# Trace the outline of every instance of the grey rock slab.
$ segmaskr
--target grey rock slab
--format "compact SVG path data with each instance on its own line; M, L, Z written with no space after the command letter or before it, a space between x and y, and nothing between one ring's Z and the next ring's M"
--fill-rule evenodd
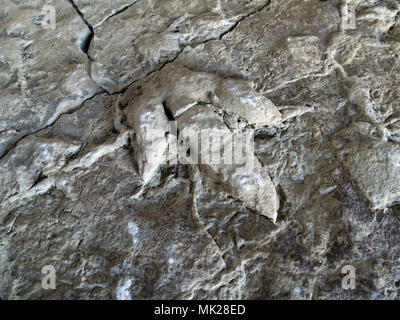
M352 126L344 129L337 134L333 143L338 147L338 154L353 179L364 196L369 199L375 208L380 209L385 209L400 200L400 149L398 145L392 142L383 141L374 136L376 129L368 123L357 123Z
M108 1L88 0L72 0L84 16L86 21L93 27L100 25L109 18L114 15L128 8L133 5L137 2L142 0L112 0Z
M88 28L68 1L59 1L53 4L56 16L56 29L46 29L42 27L41 22L44 18L43 7L46 3L42 1L35 1L29 4L14 1L2 6L1 12L0 83L2 93L0 99L0 129L2 133L0 155L4 155L20 138L29 133L33 133L54 123L60 115L78 108L83 102L96 94L101 90L91 79L87 69L88 65L88 60L85 54L81 52L76 42L81 31Z
M272 1L267 7L241 22L230 32L225 35L218 41L212 41L199 45L194 48L190 47L185 48L181 55L182 62L190 68L219 74L225 77L239 77L249 79L255 84L255 88L262 93L266 92L301 78L312 75L325 73L324 48L332 33L337 31L340 22L340 18L335 1L318 1ZM302 23L293 23L297 21Z
M41 1L0 1L0 299L388 299L399 299L400 186L399 182L400 150L399 76L400 28L399 1L355 0L356 29L343 28L345 0L219 1L85 0ZM236 163L192 163L190 157L208 152L214 157L230 144L230 136L254 130L254 149L248 155L254 165L249 175L243 174ZM226 138L223 145L209 144L210 150L197 149L192 140L175 146L180 163L162 157L171 150L170 140L193 136L207 128ZM52 265L56 271L56 290L45 290L41 285L43 266ZM45 3L56 8L56 29L42 29ZM343 289L343 266L355 266L356 289ZM79 47L89 48L87 56Z
M111 93L118 92L124 89L130 84L159 69L162 65L175 59L185 46L193 45L213 39L218 38L232 28L242 19L266 6L270 2L265 0L249 1L233 1L225 2L203 1L197 2L172 0L164 1L154 1L149 0L138 2L133 6L108 20L94 30L93 42L88 53L94 59L91 70L93 79L103 88ZM118 37L113 35L118 33Z

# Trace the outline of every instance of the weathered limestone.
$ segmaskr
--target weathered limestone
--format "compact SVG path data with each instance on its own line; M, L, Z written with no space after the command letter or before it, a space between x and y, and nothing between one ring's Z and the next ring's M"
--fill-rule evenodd
M4 155L17 141L27 134L34 133L54 123L60 115L71 111L77 108L86 100L100 92L100 88L92 81L87 69L88 58L78 47L77 42L79 33L87 27L72 6L68 1L58 1L54 5L56 14L56 29L44 29L41 24L43 18L42 9L46 1L33 1L29 3L13 1L1 6L1 19L0 78L0 85L2 93L0 99L0 157Z
M295 0L224 1L220 0L56 0L0 0L0 299L398 299L400 274L400 174L400 3L396 0L355 0L355 25L348 29L343 23L345 1ZM342 286L342 268L348 264L356 268L356 289L346 291ZM42 267L50 265L56 270L56 290L42 288ZM43 5L53 5L56 15L56 29L43 29ZM243 140L249 132L255 133L251 141ZM247 151L236 159L234 151ZM213 143L220 136L222 144Z
M117 16L111 18L95 29L93 43L88 54L94 59L92 66L92 77L99 85L111 93L123 90L130 84L159 69L162 65L175 59L181 51L183 47L197 44L218 38L231 29L239 21L250 14L256 12L268 4L269 0L243 1L232 1L228 4L224 1L204 1L194 4L190 1L173 0L163 1L147 1L140 1ZM122 29L124 33L117 37L113 36Z
M378 209L385 209L400 200L400 149L398 145L389 141L383 141L376 136L376 129L368 123L359 122L353 125L338 132L333 143L338 149L338 154L344 165L364 196Z
M82 0L73 0L73 1L85 18L88 23L94 27L101 25L105 21L114 15L128 8L140 0L120 0L104 1Z

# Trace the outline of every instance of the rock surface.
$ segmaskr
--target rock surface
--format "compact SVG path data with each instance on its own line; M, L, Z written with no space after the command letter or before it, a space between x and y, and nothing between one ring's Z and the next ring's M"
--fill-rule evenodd
M0 299L399 299L400 281L400 3L395 0L354 0L357 25L352 29L343 28L343 1L295 0L189 0L117 0L0 1ZM254 146L246 156L252 171L246 173L238 163L194 163L191 159L206 154L201 143L189 139L203 129L226 138L222 147L210 143L211 156L218 156L232 144L231 138L252 130ZM42 267L52 265L56 273L56 289L42 287ZM343 266L355 267L355 289L343 288ZM45 28L43 6L52 5L56 13L56 29ZM247 147L249 141L233 139L235 147ZM176 159L171 156L171 141L176 141Z

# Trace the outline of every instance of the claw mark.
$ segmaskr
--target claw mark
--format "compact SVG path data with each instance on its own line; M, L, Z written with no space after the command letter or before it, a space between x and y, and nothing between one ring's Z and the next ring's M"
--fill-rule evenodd
M217 107L250 125L259 126L267 125L272 126L279 126L284 119L282 115L272 102L254 90L251 82L241 79L225 79L213 74L202 72L194 72L182 66L171 64L163 69L153 80L148 82L141 88L142 94L131 101L126 109L127 123L136 131L136 143L139 150L137 157L140 173L145 183L149 182L158 171L168 147L169 119L176 119L179 132L184 136L188 137L200 130L215 130L226 137L233 134L218 114L213 111L213 106ZM252 152L250 158L252 165L252 171L244 175L242 165L235 164L231 165L203 163L199 164L200 171L205 176L222 183L224 189L251 209L271 219L276 221L279 204L278 194L267 172ZM184 148L181 152L192 154L196 152L201 153L194 144L189 142L188 148ZM243 142L234 142L240 147ZM218 153L222 150L218 149L213 153Z

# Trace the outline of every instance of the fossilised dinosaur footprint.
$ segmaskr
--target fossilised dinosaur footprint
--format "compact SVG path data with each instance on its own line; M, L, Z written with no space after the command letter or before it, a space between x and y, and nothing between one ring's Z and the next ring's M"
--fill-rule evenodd
M167 141L171 139L170 128L170 120L176 120L176 124L179 131L179 141L196 136L199 132L208 130L212 134L227 138L222 145L209 149L212 155L220 154L222 149L226 150L233 141L234 147L241 150L246 147L244 142L239 139L229 139L233 133L218 114L213 109L217 107L243 121L256 126L266 125L278 126L284 118L272 102L252 89L251 83L242 79L223 79L213 74L192 71L184 67L168 64L153 80L141 86L142 94L130 101L125 111L128 125L134 128L136 139L132 142L137 152L137 161L139 168L139 172L145 183L149 182L156 172L161 164L165 162L167 152L172 145ZM251 171L243 173L243 163L200 163L199 167L202 174L216 181L221 182L227 192L253 210L271 219L276 222L279 199L274 186L267 172L252 152L246 155L246 162L251 164ZM203 157L204 150L199 152L197 139L189 139L189 152ZM184 150L178 146L179 159L187 159L187 155L182 155L188 151L185 146Z

